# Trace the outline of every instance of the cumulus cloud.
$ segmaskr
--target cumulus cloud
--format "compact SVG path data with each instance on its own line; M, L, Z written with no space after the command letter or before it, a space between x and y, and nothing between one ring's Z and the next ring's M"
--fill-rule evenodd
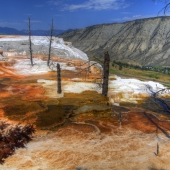
M93 10L105 10L110 9L117 10L121 8L126 8L130 5L124 1L126 0L88 0L83 3L77 4L69 4L65 5L64 9L62 10L66 10L73 11L80 9Z

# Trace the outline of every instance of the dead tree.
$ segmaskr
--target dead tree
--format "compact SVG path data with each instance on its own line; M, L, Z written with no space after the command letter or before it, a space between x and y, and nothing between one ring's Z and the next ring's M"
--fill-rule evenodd
M62 92L61 87L61 83L60 70L60 65L61 64L57 63L57 72L58 86L58 91L57 89L58 94L61 94Z
M109 73L109 69L110 57L108 51L104 52L104 62L103 62L97 58L93 56L96 60L100 62L103 68L103 72L101 78L102 81L103 79L103 82L101 86L102 88L102 94L103 96L107 96L108 90ZM85 64L89 63L88 64L88 68L87 66L86 68L81 70L78 74L86 70L87 71L91 70L89 68L92 66L97 64L98 63L93 63L91 66L89 61L88 60Z
M168 14L170 7L170 0L158 0L161 2L165 4L163 8L158 12L158 16L161 12L163 12L165 16L167 12ZM151 0L154 2L156 2L156 0Z
M32 48L31 35L31 30L30 17L28 19L28 28L29 42L29 46L30 58L31 64L33 67L33 59Z
M102 86L102 94L103 96L107 96L108 90L109 75L109 69L110 57L108 51L105 51L104 54L104 62L102 62L102 61L95 57L94 58L99 61L102 65L103 69L102 78L103 82L101 86Z
M51 47L53 35L53 29L54 31L53 24L53 20L52 18L52 22L50 30L50 38L49 42L50 40L49 45L49 51L48 56L47 65L48 67L50 63L51 53Z
M103 96L107 96L108 91L108 87L109 75L109 67L110 59L108 51L106 51L105 53L104 51L104 56L103 71L103 79L102 90L102 94Z
M159 143L157 141L156 152L154 152L155 156L159 156Z

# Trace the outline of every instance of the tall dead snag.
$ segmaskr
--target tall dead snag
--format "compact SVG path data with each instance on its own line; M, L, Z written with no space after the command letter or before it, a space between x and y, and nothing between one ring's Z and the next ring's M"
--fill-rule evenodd
M30 17L28 17L28 30L29 40L29 44L30 58L31 64L33 67L33 61L32 48L31 35L31 30Z
M61 83L60 70L60 65L61 64L57 63L57 72L58 86L58 91L57 89L58 94L61 94L62 92L61 87Z
M110 57L108 51L107 51L105 52L104 53L104 62L93 56L96 60L100 62L103 68L103 72L101 78L103 81L102 86L99 87L102 87L102 94L103 96L107 96L108 90L109 73L109 69ZM96 64L97 64L97 62L92 64L93 65L90 65L90 61L88 61L82 65L87 64L88 64L88 68L87 66L86 68L81 70L79 73L80 73L86 70L87 71L89 72L90 71L90 67Z
M102 94L103 96L107 96L108 91L108 87L109 75L109 67L110 59L108 51L106 51L105 53L104 51L104 56L103 71L103 79L102 90Z
M52 18L52 22L50 30L50 38L49 47L49 51L47 63L47 65L48 67L50 63L51 51L51 47L53 34L53 20Z

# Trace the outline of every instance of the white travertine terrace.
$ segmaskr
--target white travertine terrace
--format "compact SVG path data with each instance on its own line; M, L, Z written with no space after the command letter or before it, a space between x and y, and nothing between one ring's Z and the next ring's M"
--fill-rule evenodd
M63 58L64 57L70 58L73 57L78 59L87 60L88 60L88 56L85 53L78 49L74 47L73 47L71 43L65 43L63 39L62 38L54 37L53 36L52 46L51 44L52 48L53 48L57 50L62 50L64 54ZM49 45L49 41L48 37L44 36L33 36L32 35L31 40L33 44L33 45L38 46L48 47ZM0 38L0 42L4 42L5 41L10 42L15 41L13 42L24 41L28 41L28 36L20 36L14 37L10 36L12 37L5 37Z

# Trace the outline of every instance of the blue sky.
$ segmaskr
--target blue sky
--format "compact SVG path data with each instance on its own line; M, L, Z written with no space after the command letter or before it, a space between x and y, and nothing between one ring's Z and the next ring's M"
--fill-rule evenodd
M105 23L122 22L135 19L153 17L157 16L159 11L163 8L164 4L157 0L155 3L151 0L0 0L0 8L1 6L0 15L0 27L10 27L15 28L20 30L27 29L27 24L28 16L30 16L32 25L32 29L42 29L44 30L49 29L52 18L54 22L55 29L60 29L65 30L69 29L82 28L92 25L100 24Z

